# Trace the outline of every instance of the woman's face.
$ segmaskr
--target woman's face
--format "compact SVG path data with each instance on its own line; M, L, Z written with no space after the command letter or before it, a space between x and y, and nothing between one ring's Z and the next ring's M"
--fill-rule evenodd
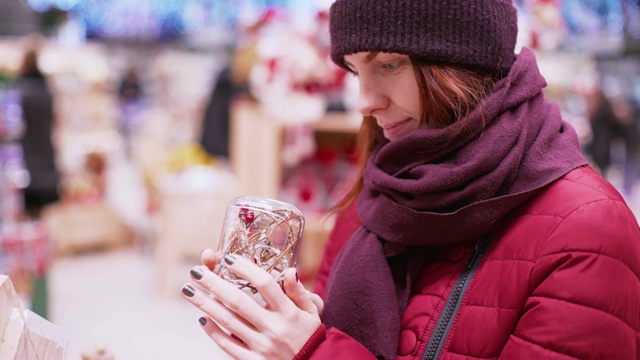
M394 53L370 52L360 52L344 56L344 63L358 76L359 90L358 111L364 116L370 116L375 118L378 125L383 129L384 135L388 140L393 140L410 133L422 127L418 85L414 73L410 58L406 55Z

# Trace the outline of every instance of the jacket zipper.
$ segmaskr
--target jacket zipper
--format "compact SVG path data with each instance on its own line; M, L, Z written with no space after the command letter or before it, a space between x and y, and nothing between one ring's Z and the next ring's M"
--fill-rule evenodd
M473 251L470 256L462 273L458 279L448 298L444 308L439 318L434 331L431 336L424 354L421 360L434 360L439 357L452 324L459 309L465 293L479 265L486 250L490 244L493 238L492 236L483 236L477 242Z

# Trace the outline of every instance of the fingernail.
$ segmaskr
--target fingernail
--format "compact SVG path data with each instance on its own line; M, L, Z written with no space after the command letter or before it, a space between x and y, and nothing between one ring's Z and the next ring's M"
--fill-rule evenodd
M190 272L191 275L194 279L199 280L203 277L203 273L202 272L199 268L195 267L191 269Z
M205 251L208 249L203 249L205 250L202 250L200 254L200 258L201 258L204 252Z
M286 295L286 291L284 287L284 282L283 282L279 283L279 284L284 294L285 293Z
M184 285L182 288L182 293L189 297L193 297L195 294L195 289L190 285Z
M225 263L229 264L227 265L232 265L234 264L236 260L234 255L233 255L227 254L229 255L225 255L223 259L224 259Z
M205 326L207 323L207 319L203 317L200 317L199 320L199 322L201 326Z
M297 283L298 281L299 283L299 279L297 271L296 271L295 275Z

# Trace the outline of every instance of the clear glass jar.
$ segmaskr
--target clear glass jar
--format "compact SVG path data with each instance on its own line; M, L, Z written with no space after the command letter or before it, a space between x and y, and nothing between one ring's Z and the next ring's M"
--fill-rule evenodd
M241 196L232 200L227 207L218 248L223 257L228 254L248 259L272 275L282 287L283 273L285 269L296 266L304 228L305 221L301 212L291 204L276 200L253 196ZM215 271L223 278L233 283L253 297L258 302L264 304L255 287L247 281L236 276L229 271L222 260Z

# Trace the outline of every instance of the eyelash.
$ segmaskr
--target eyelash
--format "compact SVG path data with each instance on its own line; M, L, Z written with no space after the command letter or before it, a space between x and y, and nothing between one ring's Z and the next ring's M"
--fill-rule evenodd
M382 65L380 67L385 70L390 72L394 72L395 71L400 67L401 63L400 61L397 61L393 62L380 64ZM355 71L356 70L350 69L352 73L355 77L358 77L358 73Z
M389 71L393 71L397 70L400 64L400 62L396 61L397 62L386 63L382 64L382 68Z

